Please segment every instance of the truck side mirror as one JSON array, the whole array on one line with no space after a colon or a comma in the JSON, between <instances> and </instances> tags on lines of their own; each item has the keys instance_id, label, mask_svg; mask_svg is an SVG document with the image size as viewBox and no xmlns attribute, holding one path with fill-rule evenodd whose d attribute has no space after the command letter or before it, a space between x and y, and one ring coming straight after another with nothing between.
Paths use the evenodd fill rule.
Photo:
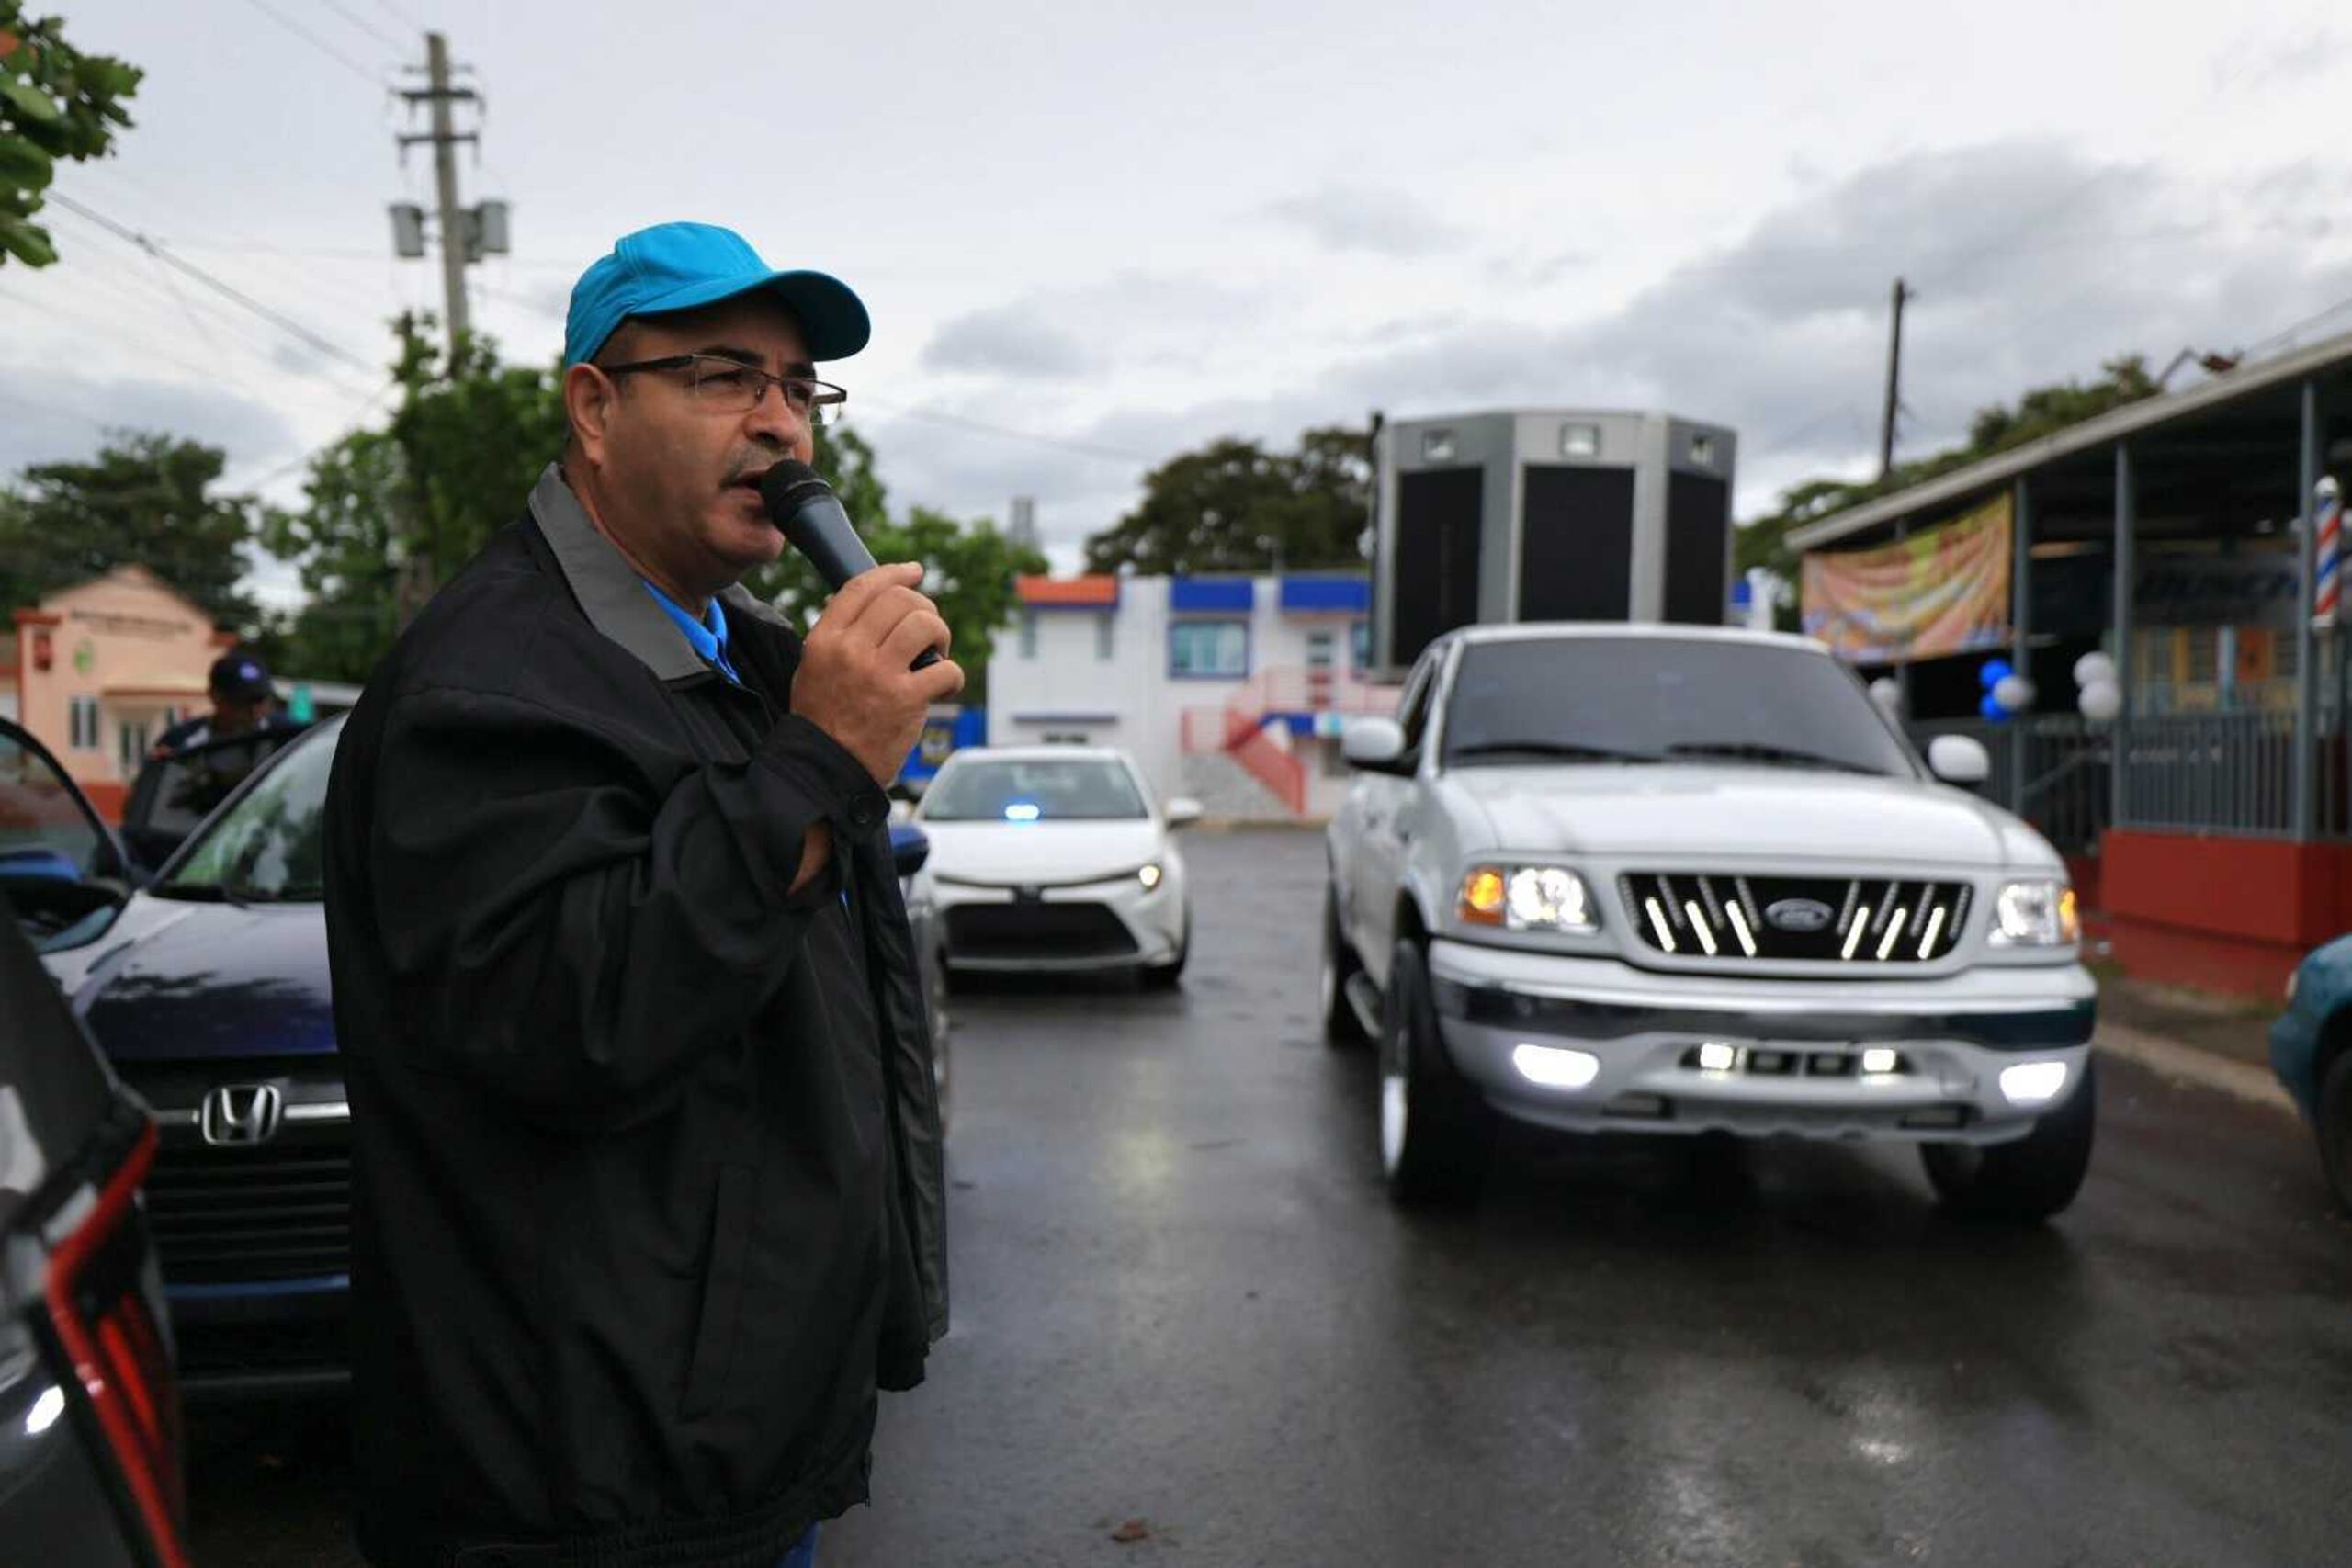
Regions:
<instances>
[{"instance_id":1,"label":"truck side mirror","mask_svg":"<svg viewBox=\"0 0 2352 1568\"><path fill-rule=\"evenodd\" d=\"M1957 785L1980 785L1989 779L1991 769L1990 756L1983 743L1973 738L1955 735L1941 735L1934 738L1929 743L1928 760L1930 770L1939 779Z\"/></svg>"}]
</instances>

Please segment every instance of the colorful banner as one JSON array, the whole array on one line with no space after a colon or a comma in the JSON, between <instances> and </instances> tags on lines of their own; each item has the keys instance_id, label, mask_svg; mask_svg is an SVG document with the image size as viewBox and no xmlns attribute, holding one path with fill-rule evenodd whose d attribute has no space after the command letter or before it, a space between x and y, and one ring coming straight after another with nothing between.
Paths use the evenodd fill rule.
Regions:
<instances>
[{"instance_id":1,"label":"colorful banner","mask_svg":"<svg viewBox=\"0 0 2352 1568\"><path fill-rule=\"evenodd\" d=\"M1851 663L1895 663L2006 649L2010 641L2011 500L2007 494L1951 522L1880 549L1806 556L1803 562L1801 607L1804 630Z\"/></svg>"}]
</instances>

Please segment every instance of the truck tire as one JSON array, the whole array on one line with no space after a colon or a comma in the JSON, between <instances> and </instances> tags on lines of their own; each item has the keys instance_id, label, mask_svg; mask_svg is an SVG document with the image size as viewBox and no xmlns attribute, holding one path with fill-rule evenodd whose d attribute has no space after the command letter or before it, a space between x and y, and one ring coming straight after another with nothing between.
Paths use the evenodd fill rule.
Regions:
<instances>
[{"instance_id":1,"label":"truck tire","mask_svg":"<svg viewBox=\"0 0 2352 1568\"><path fill-rule=\"evenodd\" d=\"M2097 1091L2095 1062L2086 1059L2080 1080L2064 1104L2039 1120L2024 1139L1980 1148L1962 1144L1931 1143L1921 1145L1921 1156L1928 1177L1946 1208L1954 1214L2019 1224L2040 1223L2071 1204L2086 1176L2094 1139Z\"/></svg>"},{"instance_id":2,"label":"truck tire","mask_svg":"<svg viewBox=\"0 0 2352 1568\"><path fill-rule=\"evenodd\" d=\"M2352 1214L2352 1050L2339 1055L2323 1078L2317 1100L2318 1140L2326 1178L2339 1205Z\"/></svg>"},{"instance_id":3,"label":"truck tire","mask_svg":"<svg viewBox=\"0 0 2352 1568\"><path fill-rule=\"evenodd\" d=\"M1422 947L1409 939L1396 942L1384 1010L1381 1047L1381 1142L1384 1173L1391 1199L1401 1206L1453 1204L1474 1200L1483 1184L1492 1146L1490 1112L1473 1089L1460 1081L1444 1057Z\"/></svg>"},{"instance_id":4,"label":"truck tire","mask_svg":"<svg viewBox=\"0 0 2352 1568\"><path fill-rule=\"evenodd\" d=\"M1361 964L1340 930L1335 889L1328 886L1324 903L1318 981L1323 1035L1327 1043L1336 1048L1361 1045L1369 1037L1345 991L1349 981L1361 971Z\"/></svg>"}]
</instances>

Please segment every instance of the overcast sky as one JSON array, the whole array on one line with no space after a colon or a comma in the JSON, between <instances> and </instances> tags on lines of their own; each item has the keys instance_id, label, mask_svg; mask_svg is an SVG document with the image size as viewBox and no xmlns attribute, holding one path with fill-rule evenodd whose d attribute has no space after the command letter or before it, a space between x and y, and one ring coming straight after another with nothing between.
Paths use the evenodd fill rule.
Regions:
<instances>
[{"instance_id":1,"label":"overcast sky","mask_svg":"<svg viewBox=\"0 0 2352 1568\"><path fill-rule=\"evenodd\" d=\"M2121 354L2279 347L2352 327L2352 16L2340 4L2020 3L1475 4L910 5L556 0L53 0L78 47L123 55L149 71L116 158L62 171L58 189L176 252L340 347L348 363L245 314L78 218L50 209L62 265L0 267L0 470L92 450L107 424L170 429L224 444L233 482L296 499L304 454L379 412L389 315L438 299L438 265L391 260L385 204L432 198L429 154L396 155L407 112L388 92L438 27L488 102L480 156L462 159L464 195L512 202L515 254L471 269L476 320L515 358L553 359L571 279L628 228L684 217L736 226L775 264L831 269L863 293L876 322L872 346L833 368L896 500L999 518L1024 492L1058 561L1131 505L1151 464L1218 434L1288 442L1303 425L1517 404L1660 408L1737 428L1743 517L1794 479L1874 464L1889 285L1899 273L1919 292L1905 327L1904 449L1918 453L1960 435L1973 409Z\"/></svg>"}]
</instances>

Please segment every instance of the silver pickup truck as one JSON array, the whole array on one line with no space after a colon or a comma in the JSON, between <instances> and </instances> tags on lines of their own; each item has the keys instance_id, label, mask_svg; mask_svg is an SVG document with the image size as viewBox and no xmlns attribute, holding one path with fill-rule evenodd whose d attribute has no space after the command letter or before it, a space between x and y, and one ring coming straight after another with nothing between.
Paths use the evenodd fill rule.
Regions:
<instances>
[{"instance_id":1,"label":"silver pickup truck","mask_svg":"<svg viewBox=\"0 0 2352 1568\"><path fill-rule=\"evenodd\" d=\"M2095 984L2079 962L2078 917L2061 858L2032 829L1956 786L1985 778L1984 748L1959 737L1936 741L1926 766L1849 672L1815 643L1771 634L1609 625L1469 627L1434 641L1408 675L1396 717L1351 721L1342 745L1357 778L1330 828L1320 991L1325 1033L1336 1044L1378 1040L1383 1168L1398 1201L1466 1196L1482 1182L1496 1115L1570 1133L1787 1134L1917 1144L1933 1188L1950 1207L1986 1216L2039 1221L2071 1202L2086 1173L2093 1135Z\"/></svg>"}]
</instances>

